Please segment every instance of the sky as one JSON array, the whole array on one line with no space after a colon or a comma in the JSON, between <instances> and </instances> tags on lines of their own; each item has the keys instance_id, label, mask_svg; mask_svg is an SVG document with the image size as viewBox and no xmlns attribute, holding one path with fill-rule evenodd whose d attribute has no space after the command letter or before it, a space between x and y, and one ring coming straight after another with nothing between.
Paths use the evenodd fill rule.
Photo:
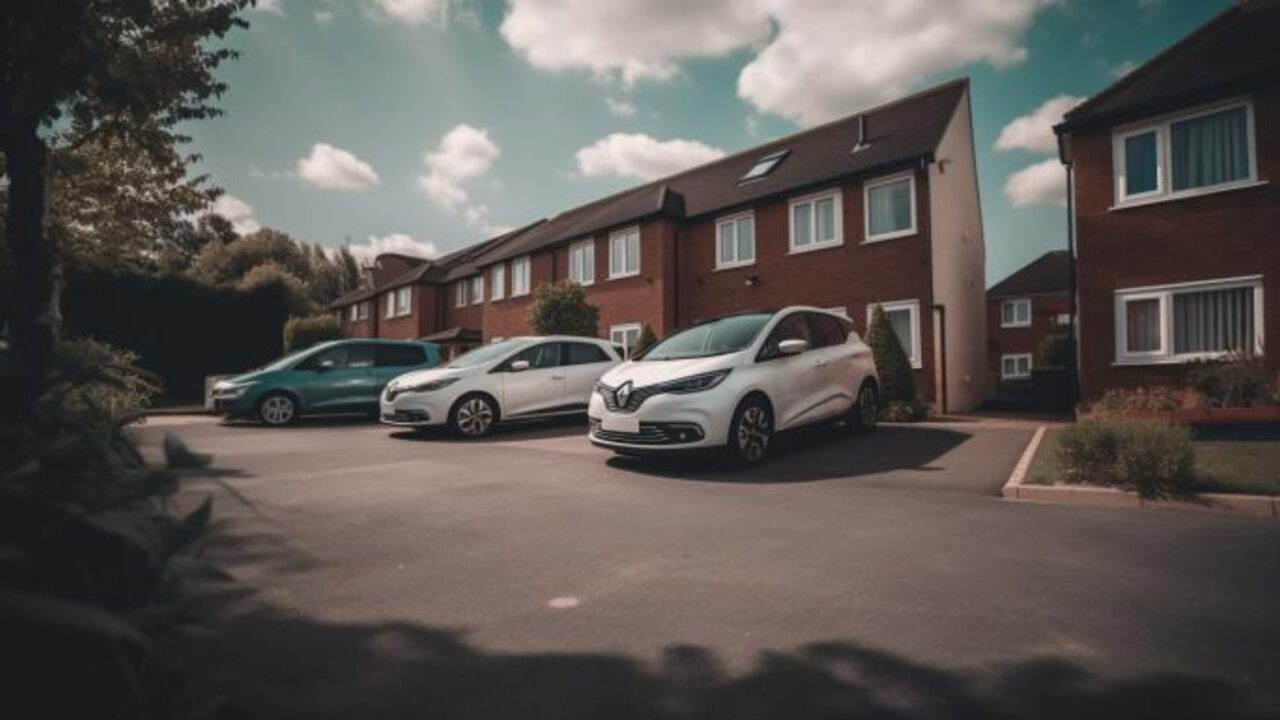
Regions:
<instances>
[{"instance_id":1,"label":"sky","mask_svg":"<svg viewBox=\"0 0 1280 720\"><path fill-rule=\"evenodd\" d=\"M1222 10L1231 0L405 0L260 0L246 16L251 26L229 38L241 56L218 71L230 87L218 102L225 115L187 127L201 160L198 168L227 192L214 207L244 232L271 226L302 240L333 247L348 243L365 258L382 249L421 254L444 253L622 189L956 78L970 77L989 286L1043 253L1066 246L1065 178L1050 127L1074 104L1098 92Z\"/></svg>"}]
</instances>

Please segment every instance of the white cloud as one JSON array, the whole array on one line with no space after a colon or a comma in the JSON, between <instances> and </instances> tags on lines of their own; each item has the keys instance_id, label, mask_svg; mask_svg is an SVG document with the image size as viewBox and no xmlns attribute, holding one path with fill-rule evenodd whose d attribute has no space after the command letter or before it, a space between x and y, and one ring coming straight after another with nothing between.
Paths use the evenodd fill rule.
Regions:
<instances>
[{"instance_id":1,"label":"white cloud","mask_svg":"<svg viewBox=\"0 0 1280 720\"><path fill-rule=\"evenodd\" d=\"M283 0L258 0L254 8L257 11L274 14L283 17L285 13L284 12Z\"/></svg>"},{"instance_id":2,"label":"white cloud","mask_svg":"<svg viewBox=\"0 0 1280 720\"><path fill-rule=\"evenodd\" d=\"M679 74L679 62L689 58L722 56L747 47L755 54L738 77L738 94L760 111L773 113L808 125L905 94L927 78L979 61L1002 68L1022 61L1027 53L1020 39L1037 12L1058 0L825 0L710 0L694 3L683 0L513 0L500 28L505 40L533 66L550 71L582 70L629 85L641 80L668 80Z\"/></svg>"},{"instance_id":3,"label":"white cloud","mask_svg":"<svg viewBox=\"0 0 1280 720\"><path fill-rule=\"evenodd\" d=\"M628 177L650 180L661 177L723 157L724 151L697 141L678 139L661 141L644 134L613 133L578 151L576 157L579 173L589 177L609 176Z\"/></svg>"},{"instance_id":4,"label":"white cloud","mask_svg":"<svg viewBox=\"0 0 1280 720\"><path fill-rule=\"evenodd\" d=\"M428 25L439 27L446 25L448 12L448 0L365 0L366 6L377 16L413 26Z\"/></svg>"},{"instance_id":5,"label":"white cloud","mask_svg":"<svg viewBox=\"0 0 1280 720\"><path fill-rule=\"evenodd\" d=\"M1046 101L1031 113L1016 118L1003 127L995 144L996 150L1026 150L1049 155L1057 150L1057 140L1052 127L1061 121L1065 113L1082 102L1084 98L1063 94Z\"/></svg>"},{"instance_id":6,"label":"white cloud","mask_svg":"<svg viewBox=\"0 0 1280 720\"><path fill-rule=\"evenodd\" d=\"M636 112L636 108L632 102L625 100L608 97L604 99L610 112L616 117L632 117Z\"/></svg>"},{"instance_id":7,"label":"white cloud","mask_svg":"<svg viewBox=\"0 0 1280 720\"><path fill-rule=\"evenodd\" d=\"M221 216L231 223L235 232L240 235L246 235L257 231L262 228L254 216L254 209L250 204L229 194L224 193L215 200L211 209L213 213Z\"/></svg>"},{"instance_id":8,"label":"white cloud","mask_svg":"<svg viewBox=\"0 0 1280 720\"><path fill-rule=\"evenodd\" d=\"M379 177L370 165L349 152L325 143L315 143L308 156L299 160L297 164L297 175L306 182L320 188L342 190L359 190L369 188L379 183Z\"/></svg>"},{"instance_id":9,"label":"white cloud","mask_svg":"<svg viewBox=\"0 0 1280 720\"><path fill-rule=\"evenodd\" d=\"M501 154L501 149L489 136L486 130L476 128L466 124L459 124L445 134L436 148L424 155L424 172L418 176L417 185L427 198L442 208L459 216L467 226L486 235L499 234L510 228L491 221L488 208L482 204L472 203L468 185L484 177Z\"/></svg>"},{"instance_id":10,"label":"white cloud","mask_svg":"<svg viewBox=\"0 0 1280 720\"><path fill-rule=\"evenodd\" d=\"M326 24L332 21L334 16L332 11L327 9L322 9L314 11L314 18L317 23Z\"/></svg>"},{"instance_id":11,"label":"white cloud","mask_svg":"<svg viewBox=\"0 0 1280 720\"><path fill-rule=\"evenodd\" d=\"M1109 70L1112 77L1118 79L1126 76L1139 66L1133 61L1125 61Z\"/></svg>"},{"instance_id":12,"label":"white cloud","mask_svg":"<svg viewBox=\"0 0 1280 720\"><path fill-rule=\"evenodd\" d=\"M438 248L430 241L417 240L405 233L392 233L381 237L375 236L369 236L365 242L348 245L350 252L361 265L371 263L376 256L383 253L393 253L428 259L436 258L441 254Z\"/></svg>"},{"instance_id":13,"label":"white cloud","mask_svg":"<svg viewBox=\"0 0 1280 720\"><path fill-rule=\"evenodd\" d=\"M1025 207L1044 204L1066 206L1066 173L1064 167L1057 158L1049 158L1014 173L1007 180L1004 187L1004 193L1014 207Z\"/></svg>"}]
</instances>

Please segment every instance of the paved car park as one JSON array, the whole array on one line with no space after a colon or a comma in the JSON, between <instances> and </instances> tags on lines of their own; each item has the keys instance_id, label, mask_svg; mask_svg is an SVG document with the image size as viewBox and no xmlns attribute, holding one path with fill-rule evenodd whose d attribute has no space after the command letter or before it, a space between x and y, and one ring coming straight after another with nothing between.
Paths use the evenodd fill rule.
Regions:
<instances>
[{"instance_id":1,"label":"paved car park","mask_svg":"<svg viewBox=\"0 0 1280 720\"><path fill-rule=\"evenodd\" d=\"M996 497L1034 428L1030 424L977 421L888 426L862 438L821 430L783 438L780 456L760 468L734 473L705 460L645 464L612 456L587 444L582 423L517 428L471 443L347 420L312 420L284 430L221 424L206 418L159 418L142 430L148 443L173 430L229 472L218 480L244 497L243 503L209 480L192 488L217 493L220 519L209 552L237 581L209 593L205 609L222 632L190 647L199 685L265 717L1065 717L1095 716L1261 718L1280 711L1279 522L1206 513L1078 508L1013 503Z\"/></svg>"}]
</instances>

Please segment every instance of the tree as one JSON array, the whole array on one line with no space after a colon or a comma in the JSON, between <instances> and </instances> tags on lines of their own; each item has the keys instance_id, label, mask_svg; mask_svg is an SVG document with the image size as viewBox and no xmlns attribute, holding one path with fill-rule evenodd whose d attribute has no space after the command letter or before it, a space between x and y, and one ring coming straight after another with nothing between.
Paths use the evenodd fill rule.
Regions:
<instances>
[{"instance_id":1,"label":"tree","mask_svg":"<svg viewBox=\"0 0 1280 720\"><path fill-rule=\"evenodd\" d=\"M338 250L338 258L342 272L343 280L345 291L352 290L360 286L361 273L359 265L355 258L348 247L344 245Z\"/></svg>"},{"instance_id":2,"label":"tree","mask_svg":"<svg viewBox=\"0 0 1280 720\"><path fill-rule=\"evenodd\" d=\"M220 114L212 102L226 87L215 75L219 65L237 54L217 43L236 27L248 27L239 14L254 0L131 0L127 2L102 2L95 0L50 0L43 2L5 2L0 7L0 150L4 155L9 185L5 232L12 265L11 361L16 376L29 378L47 373L61 322L59 304L62 282L60 237L48 227L50 149L74 149L118 140L160 159L185 137L177 133L179 124Z\"/></svg>"},{"instance_id":3,"label":"tree","mask_svg":"<svg viewBox=\"0 0 1280 720\"><path fill-rule=\"evenodd\" d=\"M644 351L656 343L658 340L650 325L644 323L640 335L632 352L632 356Z\"/></svg>"},{"instance_id":4,"label":"tree","mask_svg":"<svg viewBox=\"0 0 1280 720\"><path fill-rule=\"evenodd\" d=\"M880 396L884 402L916 403L916 394L914 373L907 355L883 308L878 305L874 309L866 340L873 352L880 386Z\"/></svg>"},{"instance_id":5,"label":"tree","mask_svg":"<svg viewBox=\"0 0 1280 720\"><path fill-rule=\"evenodd\" d=\"M324 341L340 339L344 336L342 325L338 318L332 313L327 313L304 317L290 317L283 329L283 348L286 353L307 348Z\"/></svg>"},{"instance_id":6,"label":"tree","mask_svg":"<svg viewBox=\"0 0 1280 720\"><path fill-rule=\"evenodd\" d=\"M535 333L543 335L557 334L590 337L598 337L598 308L588 303L582 286L570 279L554 283L548 283L538 286L528 313L529 324Z\"/></svg>"}]
</instances>

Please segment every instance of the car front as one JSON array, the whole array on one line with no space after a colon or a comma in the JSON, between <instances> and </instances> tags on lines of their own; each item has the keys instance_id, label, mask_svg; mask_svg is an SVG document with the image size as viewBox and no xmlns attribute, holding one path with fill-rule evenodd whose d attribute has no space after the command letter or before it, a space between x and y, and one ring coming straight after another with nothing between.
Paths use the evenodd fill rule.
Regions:
<instances>
[{"instance_id":1,"label":"car front","mask_svg":"<svg viewBox=\"0 0 1280 720\"><path fill-rule=\"evenodd\" d=\"M721 318L688 328L654 345L639 358L613 368L600 379L589 403L590 439L593 444L627 454L648 454L724 446L733 412L746 390L744 369L751 364L754 342L771 317L768 313L752 313Z\"/></svg>"},{"instance_id":2,"label":"car front","mask_svg":"<svg viewBox=\"0 0 1280 720\"><path fill-rule=\"evenodd\" d=\"M380 420L386 424L404 427L423 427L445 425L448 421L449 413L457 399L468 392L479 391L492 393L490 369L528 344L525 339L512 339L486 345L464 354L444 365L436 368L409 372L392 379L385 387L380 397Z\"/></svg>"},{"instance_id":3,"label":"car front","mask_svg":"<svg viewBox=\"0 0 1280 720\"><path fill-rule=\"evenodd\" d=\"M254 415L259 401L267 391L281 388L287 374L297 364L314 353L329 347L337 343L327 342L286 355L261 367L242 374L217 380L209 391L215 414L231 417L249 417Z\"/></svg>"}]
</instances>

